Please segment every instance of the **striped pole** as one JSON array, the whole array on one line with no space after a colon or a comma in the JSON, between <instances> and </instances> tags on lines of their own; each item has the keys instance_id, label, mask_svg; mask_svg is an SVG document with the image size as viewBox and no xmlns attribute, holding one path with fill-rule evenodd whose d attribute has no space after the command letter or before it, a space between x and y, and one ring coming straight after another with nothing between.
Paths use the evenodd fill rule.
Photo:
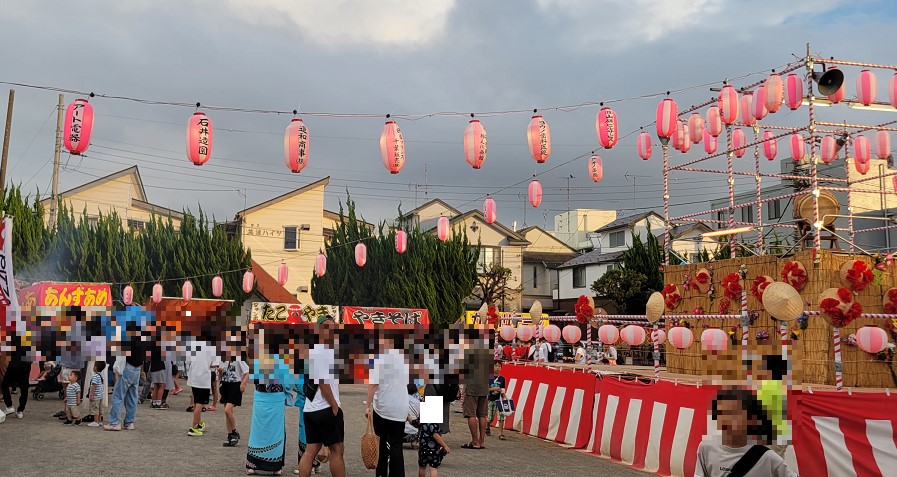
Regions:
<instances>
[{"instance_id":1,"label":"striped pole","mask_svg":"<svg viewBox=\"0 0 897 477\"><path fill-rule=\"evenodd\" d=\"M750 386L752 381L752 376L751 367L747 365L749 357L748 341L749 337L749 319L747 305L747 292L743 287L742 294L741 312L742 324L742 365L746 367L746 377L748 386Z\"/></svg>"},{"instance_id":2,"label":"striped pole","mask_svg":"<svg viewBox=\"0 0 897 477\"><path fill-rule=\"evenodd\" d=\"M657 341L657 337L659 328L658 323L654 323L653 328L652 337L653 345L654 367L654 383L658 382L659 378L659 369L660 365L659 354L659 346Z\"/></svg>"},{"instance_id":3,"label":"striped pole","mask_svg":"<svg viewBox=\"0 0 897 477\"><path fill-rule=\"evenodd\" d=\"M588 322L587 325L586 335L587 341L587 349L586 354L587 362L587 366L590 366L591 362L592 340L591 338L591 334L592 327L591 322Z\"/></svg>"},{"instance_id":4,"label":"striped pole","mask_svg":"<svg viewBox=\"0 0 897 477\"><path fill-rule=\"evenodd\" d=\"M779 329L781 341L781 355L786 367L785 383L788 389L790 389L791 381L791 367L788 361L788 339L787 322L783 321L779 321Z\"/></svg>"},{"instance_id":5,"label":"striped pole","mask_svg":"<svg viewBox=\"0 0 897 477\"><path fill-rule=\"evenodd\" d=\"M835 365L836 389L840 391L843 387L842 365L843 366L841 355L841 348L840 327L833 327L833 339L834 343Z\"/></svg>"}]
</instances>

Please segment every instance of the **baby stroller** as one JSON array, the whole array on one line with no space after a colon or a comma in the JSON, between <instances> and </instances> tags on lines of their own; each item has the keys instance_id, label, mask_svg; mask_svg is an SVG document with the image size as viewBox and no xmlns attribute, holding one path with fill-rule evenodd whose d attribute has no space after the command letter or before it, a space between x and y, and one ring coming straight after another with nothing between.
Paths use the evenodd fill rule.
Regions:
<instances>
[{"instance_id":1,"label":"baby stroller","mask_svg":"<svg viewBox=\"0 0 897 477\"><path fill-rule=\"evenodd\" d=\"M32 390L32 394L33 398L39 401L44 400L44 394L56 392L61 400L64 398L62 383L61 385L58 380L62 370L61 364L57 363L55 364L47 364L45 377L37 382Z\"/></svg>"}]
</instances>

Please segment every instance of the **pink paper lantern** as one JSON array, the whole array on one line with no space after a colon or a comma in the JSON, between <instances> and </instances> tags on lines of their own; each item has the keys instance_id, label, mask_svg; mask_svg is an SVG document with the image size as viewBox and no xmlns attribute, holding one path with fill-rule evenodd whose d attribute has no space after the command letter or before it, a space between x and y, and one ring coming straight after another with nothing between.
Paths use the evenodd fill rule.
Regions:
<instances>
[{"instance_id":1,"label":"pink paper lantern","mask_svg":"<svg viewBox=\"0 0 897 477\"><path fill-rule=\"evenodd\" d=\"M561 336L561 331L559 327L553 324L549 324L542 329L542 336L550 343L556 343L560 340Z\"/></svg>"},{"instance_id":2,"label":"pink paper lantern","mask_svg":"<svg viewBox=\"0 0 897 477\"><path fill-rule=\"evenodd\" d=\"M193 286L191 280L186 280L182 286L182 297L184 301L191 301L193 296Z\"/></svg>"},{"instance_id":3,"label":"pink paper lantern","mask_svg":"<svg viewBox=\"0 0 897 477\"><path fill-rule=\"evenodd\" d=\"M718 138L710 134L710 130L705 128L703 135L703 143L704 149L706 154L712 154L716 153L718 146Z\"/></svg>"},{"instance_id":4,"label":"pink paper lantern","mask_svg":"<svg viewBox=\"0 0 897 477\"><path fill-rule=\"evenodd\" d=\"M365 243L359 243L355 245L355 250L354 252L356 265L363 268L366 263L367 259L367 249Z\"/></svg>"},{"instance_id":5,"label":"pink paper lantern","mask_svg":"<svg viewBox=\"0 0 897 477\"><path fill-rule=\"evenodd\" d=\"M678 107L676 102L670 98L666 98L658 104L656 115L656 130L658 137L669 139L678 131Z\"/></svg>"},{"instance_id":6,"label":"pink paper lantern","mask_svg":"<svg viewBox=\"0 0 897 477\"><path fill-rule=\"evenodd\" d=\"M857 345L861 350L871 354L876 354L884 350L888 344L888 339L887 332L882 328L875 326L863 326L858 329L855 334Z\"/></svg>"},{"instance_id":7,"label":"pink paper lantern","mask_svg":"<svg viewBox=\"0 0 897 477\"><path fill-rule=\"evenodd\" d=\"M592 155L589 161L589 170L590 178L596 183L600 182L603 177L603 166L602 159L596 155Z\"/></svg>"},{"instance_id":8,"label":"pink paper lantern","mask_svg":"<svg viewBox=\"0 0 897 477\"><path fill-rule=\"evenodd\" d=\"M400 230L396 232L395 241L395 247L397 252L401 254L405 253L407 250L407 242L408 238L407 234L404 230Z\"/></svg>"},{"instance_id":9,"label":"pink paper lantern","mask_svg":"<svg viewBox=\"0 0 897 477\"><path fill-rule=\"evenodd\" d=\"M889 131L876 131L874 139L874 151L877 159L887 159L891 154L891 144Z\"/></svg>"},{"instance_id":10,"label":"pink paper lantern","mask_svg":"<svg viewBox=\"0 0 897 477\"><path fill-rule=\"evenodd\" d=\"M124 304L128 306L132 305L133 301L133 290L132 286L128 285L124 287L122 294L122 300Z\"/></svg>"},{"instance_id":11,"label":"pink paper lantern","mask_svg":"<svg viewBox=\"0 0 897 477\"><path fill-rule=\"evenodd\" d=\"M688 130L690 141L696 144L702 142L704 130L704 120L702 116L695 111L689 118L688 123Z\"/></svg>"},{"instance_id":12,"label":"pink paper lantern","mask_svg":"<svg viewBox=\"0 0 897 477\"><path fill-rule=\"evenodd\" d=\"M739 106L739 96L735 88L730 85L725 85L720 92L718 102L721 121L726 125L734 125L738 118Z\"/></svg>"},{"instance_id":13,"label":"pink paper lantern","mask_svg":"<svg viewBox=\"0 0 897 477\"><path fill-rule=\"evenodd\" d=\"M797 162L801 161L805 154L805 145L804 138L800 133L795 133L791 135L790 142L790 146L791 156L794 161Z\"/></svg>"},{"instance_id":14,"label":"pink paper lantern","mask_svg":"<svg viewBox=\"0 0 897 477\"><path fill-rule=\"evenodd\" d=\"M770 161L774 160L777 154L777 141L773 132L769 131L764 131L763 136L762 134L764 156Z\"/></svg>"},{"instance_id":15,"label":"pink paper lantern","mask_svg":"<svg viewBox=\"0 0 897 477\"><path fill-rule=\"evenodd\" d=\"M301 118L295 117L287 127L284 134L284 160L285 164L290 171L294 173L300 173L308 164L310 141L309 130Z\"/></svg>"},{"instance_id":16,"label":"pink paper lantern","mask_svg":"<svg viewBox=\"0 0 897 477\"><path fill-rule=\"evenodd\" d=\"M484 202L483 208L485 220L487 224L491 224L495 222L497 218L497 207L495 201L491 197L487 197Z\"/></svg>"},{"instance_id":17,"label":"pink paper lantern","mask_svg":"<svg viewBox=\"0 0 897 477\"><path fill-rule=\"evenodd\" d=\"M741 121L742 125L748 126L752 126L756 123L757 119L754 115L754 112L752 107L754 102L754 94L749 92L742 95L740 102L741 102L740 109Z\"/></svg>"},{"instance_id":18,"label":"pink paper lantern","mask_svg":"<svg viewBox=\"0 0 897 477\"><path fill-rule=\"evenodd\" d=\"M715 328L703 330L701 337L701 348L705 351L723 351L728 348L729 338L726 332L721 329Z\"/></svg>"},{"instance_id":19,"label":"pink paper lantern","mask_svg":"<svg viewBox=\"0 0 897 477\"><path fill-rule=\"evenodd\" d=\"M596 114L596 128L599 144L606 149L612 148L618 142L618 126L616 113L610 108L604 107Z\"/></svg>"},{"instance_id":20,"label":"pink paper lantern","mask_svg":"<svg viewBox=\"0 0 897 477\"><path fill-rule=\"evenodd\" d=\"M387 119L380 137L380 143L381 155L384 166L391 174L397 174L403 167L405 163L405 147L403 135L399 127L394 121Z\"/></svg>"},{"instance_id":21,"label":"pink paper lantern","mask_svg":"<svg viewBox=\"0 0 897 477\"><path fill-rule=\"evenodd\" d=\"M764 105L766 110L770 113L774 113L779 110L783 101L784 91L784 85L781 76L773 72L766 80L763 87L765 91Z\"/></svg>"},{"instance_id":22,"label":"pink paper lantern","mask_svg":"<svg viewBox=\"0 0 897 477\"><path fill-rule=\"evenodd\" d=\"M611 345L615 344L618 340L620 334L618 329L614 325L606 324L599 327L598 332L598 339L606 345Z\"/></svg>"},{"instance_id":23,"label":"pink paper lantern","mask_svg":"<svg viewBox=\"0 0 897 477\"><path fill-rule=\"evenodd\" d=\"M895 108L897 108L897 72L890 78L888 87L889 99L889 103Z\"/></svg>"},{"instance_id":24,"label":"pink paper lantern","mask_svg":"<svg viewBox=\"0 0 897 477\"><path fill-rule=\"evenodd\" d=\"M651 337L652 343L656 343L659 345L663 345L666 341L667 337L666 332L662 329L652 330Z\"/></svg>"},{"instance_id":25,"label":"pink paper lantern","mask_svg":"<svg viewBox=\"0 0 897 477\"><path fill-rule=\"evenodd\" d=\"M856 99L864 105L868 106L875 102L877 91L877 80L875 74L871 71L867 69L863 69L860 73L856 80Z\"/></svg>"},{"instance_id":26,"label":"pink paper lantern","mask_svg":"<svg viewBox=\"0 0 897 477\"><path fill-rule=\"evenodd\" d=\"M545 163L551 153L550 129L547 123L542 116L538 114L534 114L527 128L527 144L529 147L531 155L537 163Z\"/></svg>"},{"instance_id":27,"label":"pink paper lantern","mask_svg":"<svg viewBox=\"0 0 897 477\"><path fill-rule=\"evenodd\" d=\"M482 125L479 120L471 119L466 128L464 134L464 149L466 162L475 169L480 169L486 158L487 150L487 137L485 129Z\"/></svg>"},{"instance_id":28,"label":"pink paper lantern","mask_svg":"<svg viewBox=\"0 0 897 477\"><path fill-rule=\"evenodd\" d=\"M582 332L579 326L573 325L566 325L562 330L562 335L565 341L570 344L574 344L579 342L582 336Z\"/></svg>"},{"instance_id":29,"label":"pink paper lantern","mask_svg":"<svg viewBox=\"0 0 897 477\"><path fill-rule=\"evenodd\" d=\"M628 325L623 328L620 333L622 340L631 346L638 346L645 342L646 338L646 332L643 327L635 325Z\"/></svg>"},{"instance_id":30,"label":"pink paper lantern","mask_svg":"<svg viewBox=\"0 0 897 477\"><path fill-rule=\"evenodd\" d=\"M743 157L746 151L746 147L747 141L746 136L743 130L739 128L737 128L732 131L733 148L734 150L734 155L739 158Z\"/></svg>"},{"instance_id":31,"label":"pink paper lantern","mask_svg":"<svg viewBox=\"0 0 897 477\"><path fill-rule=\"evenodd\" d=\"M667 338L673 347L679 349L685 349L692 345L694 341L694 335L690 329L682 326L678 326L670 329Z\"/></svg>"},{"instance_id":32,"label":"pink paper lantern","mask_svg":"<svg viewBox=\"0 0 897 477\"><path fill-rule=\"evenodd\" d=\"M213 140L213 128L211 120L202 112L195 112L188 120L186 135L187 155L189 160L195 165L200 166L206 163L209 159L211 155Z\"/></svg>"},{"instance_id":33,"label":"pink paper lantern","mask_svg":"<svg viewBox=\"0 0 897 477\"><path fill-rule=\"evenodd\" d=\"M242 288L244 293L248 294L252 292L254 288L255 284L255 280L253 272L249 270L244 273L242 281Z\"/></svg>"},{"instance_id":34,"label":"pink paper lantern","mask_svg":"<svg viewBox=\"0 0 897 477\"><path fill-rule=\"evenodd\" d=\"M223 292L223 279L219 276L216 275L211 282L212 295L217 298L222 296Z\"/></svg>"},{"instance_id":35,"label":"pink paper lantern","mask_svg":"<svg viewBox=\"0 0 897 477\"><path fill-rule=\"evenodd\" d=\"M512 325L506 324L501 326L499 333L501 339L508 342L513 341L516 336L517 332L515 328Z\"/></svg>"},{"instance_id":36,"label":"pink paper lantern","mask_svg":"<svg viewBox=\"0 0 897 477\"><path fill-rule=\"evenodd\" d=\"M517 336L518 340L525 342L531 340L534 336L534 331L532 326L528 325L522 325L517 328Z\"/></svg>"},{"instance_id":37,"label":"pink paper lantern","mask_svg":"<svg viewBox=\"0 0 897 477\"><path fill-rule=\"evenodd\" d=\"M448 217L442 215L437 222L437 237L440 241L444 242L448 239L450 228L450 223Z\"/></svg>"},{"instance_id":38,"label":"pink paper lantern","mask_svg":"<svg viewBox=\"0 0 897 477\"><path fill-rule=\"evenodd\" d=\"M845 93L845 88L843 82L841 86L837 91L831 95L826 97L833 103L838 103L843 100ZM839 69L836 67L829 67L829 69Z\"/></svg>"},{"instance_id":39,"label":"pink paper lantern","mask_svg":"<svg viewBox=\"0 0 897 477\"><path fill-rule=\"evenodd\" d=\"M284 261L278 266L277 279L278 283L282 286L286 285L288 281L288 277L289 271L288 266Z\"/></svg>"},{"instance_id":40,"label":"pink paper lantern","mask_svg":"<svg viewBox=\"0 0 897 477\"><path fill-rule=\"evenodd\" d=\"M64 125L63 146L72 154L79 155L86 151L89 146L94 120L94 116L93 109L88 100L79 98L69 104L66 110L64 120Z\"/></svg>"},{"instance_id":41,"label":"pink paper lantern","mask_svg":"<svg viewBox=\"0 0 897 477\"><path fill-rule=\"evenodd\" d=\"M163 286L157 282L153 287L152 292L152 301L156 304L160 303L162 299L163 295Z\"/></svg>"},{"instance_id":42,"label":"pink paper lantern","mask_svg":"<svg viewBox=\"0 0 897 477\"><path fill-rule=\"evenodd\" d=\"M327 258L323 253L319 253L316 258L314 270L317 277L322 277L325 275L327 266Z\"/></svg>"},{"instance_id":43,"label":"pink paper lantern","mask_svg":"<svg viewBox=\"0 0 897 477\"><path fill-rule=\"evenodd\" d=\"M710 135L714 137L718 137L721 133L722 129L722 122L720 114L720 110L718 106L711 106L707 111L706 115L706 119L705 126L708 130Z\"/></svg>"},{"instance_id":44,"label":"pink paper lantern","mask_svg":"<svg viewBox=\"0 0 897 477\"><path fill-rule=\"evenodd\" d=\"M750 109L753 116L758 121L763 119L767 116L768 110L766 104L766 87L760 86L753 95L752 101L750 105Z\"/></svg>"},{"instance_id":45,"label":"pink paper lantern","mask_svg":"<svg viewBox=\"0 0 897 477\"><path fill-rule=\"evenodd\" d=\"M542 187L539 181L534 178L529 185L528 190L528 198L529 202L532 207L537 208L541 204L543 195L542 191Z\"/></svg>"},{"instance_id":46,"label":"pink paper lantern","mask_svg":"<svg viewBox=\"0 0 897 477\"><path fill-rule=\"evenodd\" d=\"M646 132L641 132L637 138L637 144L638 154L641 159L646 160L650 159L652 152L652 140L650 135Z\"/></svg>"},{"instance_id":47,"label":"pink paper lantern","mask_svg":"<svg viewBox=\"0 0 897 477\"><path fill-rule=\"evenodd\" d=\"M855 167L858 173L862 175L866 175L870 169L871 164L869 161L865 162L861 162L857 160L856 162L855 160Z\"/></svg>"},{"instance_id":48,"label":"pink paper lantern","mask_svg":"<svg viewBox=\"0 0 897 477\"><path fill-rule=\"evenodd\" d=\"M820 157L823 163L827 164L831 163L834 159L837 151L837 141L833 136L829 135L824 137L823 137L820 148Z\"/></svg>"},{"instance_id":49,"label":"pink paper lantern","mask_svg":"<svg viewBox=\"0 0 897 477\"><path fill-rule=\"evenodd\" d=\"M854 157L858 163L868 163L871 158L871 147L869 139L865 135L860 135L855 138L853 143L854 147Z\"/></svg>"},{"instance_id":50,"label":"pink paper lantern","mask_svg":"<svg viewBox=\"0 0 897 477\"><path fill-rule=\"evenodd\" d=\"M790 74L786 77L785 100L786 104L790 110L795 110L800 107L804 98L803 81L797 74Z\"/></svg>"},{"instance_id":51,"label":"pink paper lantern","mask_svg":"<svg viewBox=\"0 0 897 477\"><path fill-rule=\"evenodd\" d=\"M692 143L691 142L686 124L680 123L676 134L673 138L673 147L677 149L683 153L687 153L690 149Z\"/></svg>"}]
</instances>

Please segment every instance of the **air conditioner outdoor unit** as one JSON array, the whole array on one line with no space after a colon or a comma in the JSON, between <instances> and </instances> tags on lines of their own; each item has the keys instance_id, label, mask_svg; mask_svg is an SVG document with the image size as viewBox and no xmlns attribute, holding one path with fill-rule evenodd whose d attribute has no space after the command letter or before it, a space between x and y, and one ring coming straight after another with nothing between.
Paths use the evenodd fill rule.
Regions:
<instances>
[{"instance_id":1,"label":"air conditioner outdoor unit","mask_svg":"<svg viewBox=\"0 0 897 477\"><path fill-rule=\"evenodd\" d=\"M307 286L300 286L296 289L301 293L306 293L309 291L309 287Z\"/></svg>"},{"instance_id":2,"label":"air conditioner outdoor unit","mask_svg":"<svg viewBox=\"0 0 897 477\"><path fill-rule=\"evenodd\" d=\"M304 231L306 231L310 230L310 224L301 224L300 229Z\"/></svg>"}]
</instances>

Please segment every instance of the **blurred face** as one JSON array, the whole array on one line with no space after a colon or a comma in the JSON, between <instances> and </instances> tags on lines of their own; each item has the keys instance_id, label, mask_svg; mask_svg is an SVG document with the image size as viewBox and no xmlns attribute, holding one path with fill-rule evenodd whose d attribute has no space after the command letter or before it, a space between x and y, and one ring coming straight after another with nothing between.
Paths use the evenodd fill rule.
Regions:
<instances>
[{"instance_id":1,"label":"blurred face","mask_svg":"<svg viewBox=\"0 0 897 477\"><path fill-rule=\"evenodd\" d=\"M749 424L747 413L742 407L741 403L735 400L730 399L717 402L717 422L718 428L723 434L730 435L747 435L747 427Z\"/></svg>"}]
</instances>

